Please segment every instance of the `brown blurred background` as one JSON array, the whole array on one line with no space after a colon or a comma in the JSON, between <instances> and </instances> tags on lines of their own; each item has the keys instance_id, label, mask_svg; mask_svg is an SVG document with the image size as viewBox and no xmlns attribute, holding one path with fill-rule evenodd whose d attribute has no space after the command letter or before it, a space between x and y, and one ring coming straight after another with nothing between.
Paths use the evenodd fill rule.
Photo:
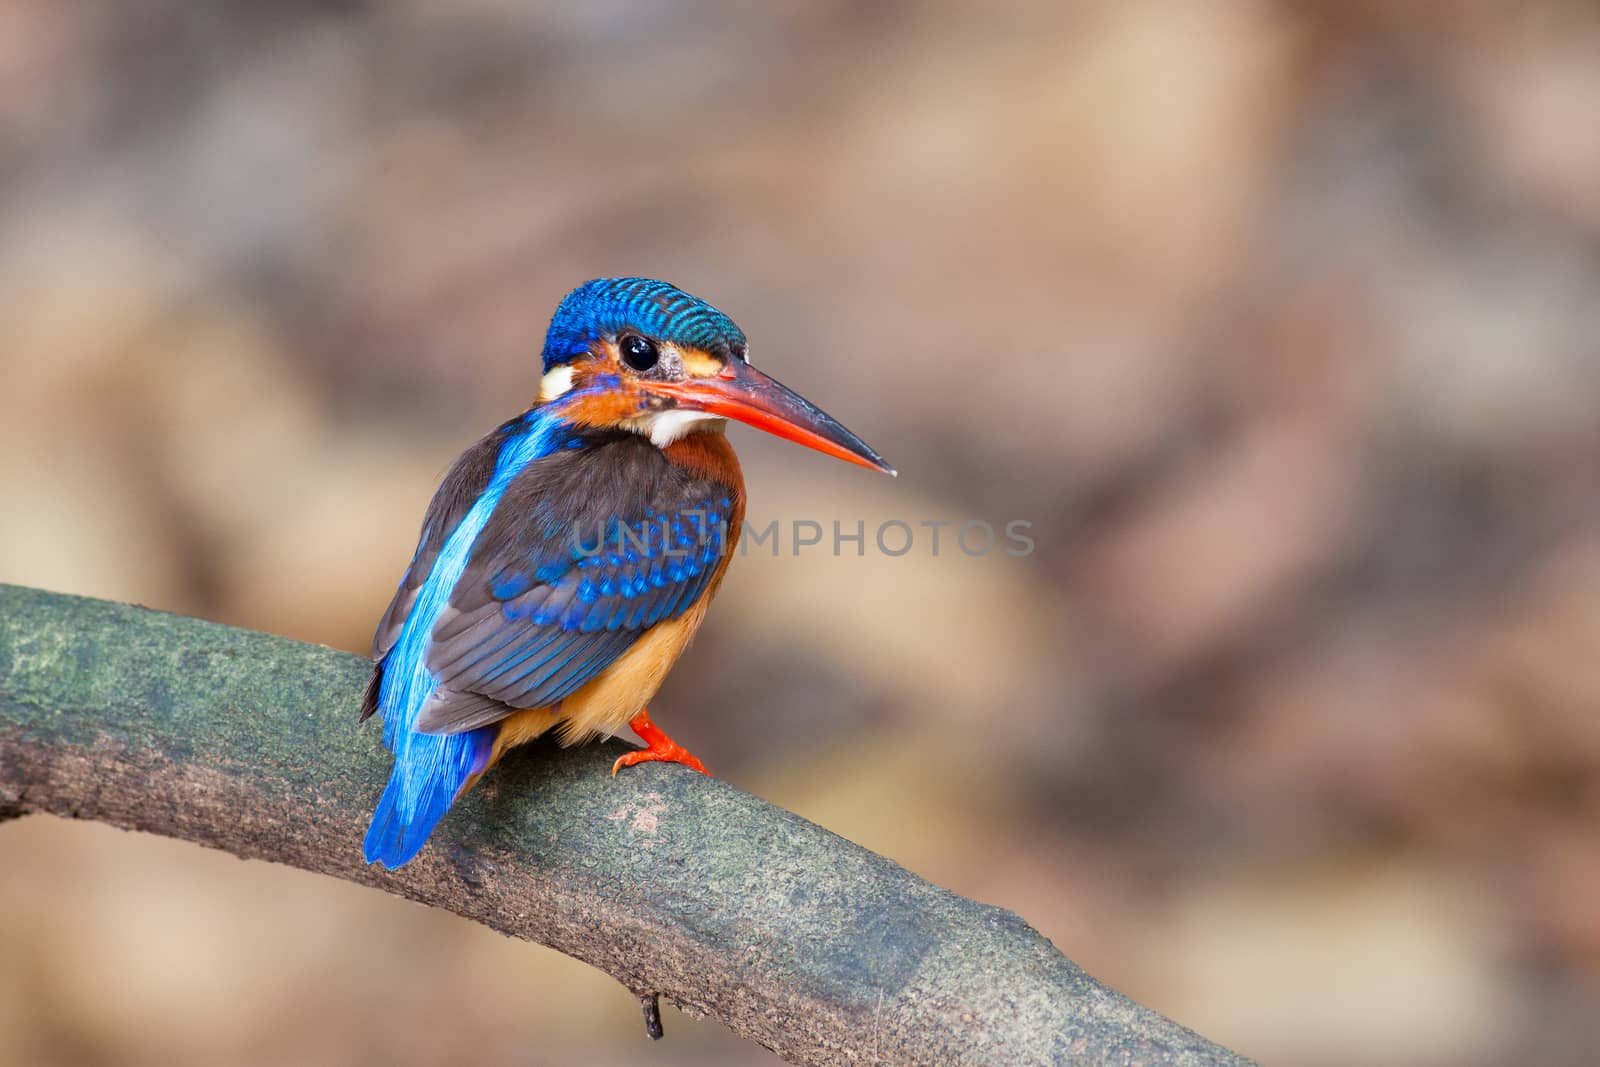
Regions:
<instances>
[{"instance_id":1,"label":"brown blurred background","mask_svg":"<svg viewBox=\"0 0 1600 1067\"><path fill-rule=\"evenodd\" d=\"M458 450L532 398L541 333L560 295L591 275L660 275L714 301L750 333L756 360L860 431L903 470L892 482L739 429L754 520L1030 520L1032 556L809 553L738 560L706 628L654 711L720 774L965 894L1017 910L1094 974L1208 1035L1277 1065L1590 1063L1600 1040L1600 16L1594 4L908 3L74 3L0 2L0 580L117 598L362 651L407 558L431 487ZM764 1051L670 1012L665 1043L647 1044L631 997L583 965L365 889L101 827L30 818L0 828L0 1062L19 1064L772 1063Z\"/></svg>"}]
</instances>

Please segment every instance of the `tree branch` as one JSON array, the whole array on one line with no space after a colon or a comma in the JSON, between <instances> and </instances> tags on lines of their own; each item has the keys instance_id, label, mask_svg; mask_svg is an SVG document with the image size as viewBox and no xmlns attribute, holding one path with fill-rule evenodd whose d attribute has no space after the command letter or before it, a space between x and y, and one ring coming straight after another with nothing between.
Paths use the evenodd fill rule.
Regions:
<instances>
[{"instance_id":1,"label":"tree branch","mask_svg":"<svg viewBox=\"0 0 1600 1067\"><path fill-rule=\"evenodd\" d=\"M658 993L799 1063L1114 1063L1235 1064L1247 1062L1096 982L1014 914L968 900L920 880L893 863L724 783L672 766L647 764L610 778L616 743L563 751L543 744L511 757L457 807L416 862L394 873L362 863L361 836L390 766L375 729L359 729L354 718L369 666L358 656L125 605L0 585L0 817L32 812L101 820L374 886L557 949L607 971L646 1001Z\"/></svg>"}]
</instances>

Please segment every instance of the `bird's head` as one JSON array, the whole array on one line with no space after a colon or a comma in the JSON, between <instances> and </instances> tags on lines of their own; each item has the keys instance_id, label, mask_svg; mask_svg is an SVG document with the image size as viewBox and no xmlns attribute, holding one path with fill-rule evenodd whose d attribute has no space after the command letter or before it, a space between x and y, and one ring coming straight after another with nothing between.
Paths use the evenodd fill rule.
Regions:
<instances>
[{"instance_id":1,"label":"bird's head","mask_svg":"<svg viewBox=\"0 0 1600 1067\"><path fill-rule=\"evenodd\" d=\"M639 278L590 280L565 296L553 317L544 347L540 403L561 406L564 419L576 425L631 430L662 448L690 432L722 425L724 419L734 419L849 462L893 474L893 469L860 438L799 395L749 364L746 337L736 324L711 305L665 282Z\"/></svg>"}]
</instances>

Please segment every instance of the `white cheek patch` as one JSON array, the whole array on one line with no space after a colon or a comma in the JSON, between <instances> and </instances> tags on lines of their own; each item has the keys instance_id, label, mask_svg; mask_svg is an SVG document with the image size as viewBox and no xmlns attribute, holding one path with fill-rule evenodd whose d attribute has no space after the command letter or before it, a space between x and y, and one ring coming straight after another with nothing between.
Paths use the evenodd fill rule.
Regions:
<instances>
[{"instance_id":1,"label":"white cheek patch","mask_svg":"<svg viewBox=\"0 0 1600 1067\"><path fill-rule=\"evenodd\" d=\"M664 448L692 432L698 430L717 432L725 427L726 421L723 417L704 412L680 410L672 410L648 414L624 423L626 427L646 437L658 448Z\"/></svg>"},{"instance_id":2,"label":"white cheek patch","mask_svg":"<svg viewBox=\"0 0 1600 1067\"><path fill-rule=\"evenodd\" d=\"M563 395L572 388L574 371L570 365L560 365L544 374L541 380L539 398L542 403L547 403Z\"/></svg>"}]
</instances>

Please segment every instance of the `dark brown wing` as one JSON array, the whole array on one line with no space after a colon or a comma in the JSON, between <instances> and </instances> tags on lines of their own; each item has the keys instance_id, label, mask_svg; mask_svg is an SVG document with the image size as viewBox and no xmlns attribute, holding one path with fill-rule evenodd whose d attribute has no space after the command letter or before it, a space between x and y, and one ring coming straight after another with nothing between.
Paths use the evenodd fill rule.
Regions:
<instances>
[{"instance_id":1,"label":"dark brown wing","mask_svg":"<svg viewBox=\"0 0 1600 1067\"><path fill-rule=\"evenodd\" d=\"M474 544L465 569L431 635L425 661L439 686L419 715L414 728L429 733L457 733L498 720L515 708L551 706L594 678L655 624L683 613L702 596L722 564L723 524L730 520L734 491L719 481L672 463L649 442L628 432L591 435L533 462L512 482Z\"/></svg>"},{"instance_id":2,"label":"dark brown wing","mask_svg":"<svg viewBox=\"0 0 1600 1067\"><path fill-rule=\"evenodd\" d=\"M375 633L371 654L377 665L363 698L360 718L363 722L376 711L382 675L382 661L397 640L417 597L449 535L489 484L503 443L517 425L517 420L511 420L467 449L454 463L436 491L425 514L415 553Z\"/></svg>"}]
</instances>

